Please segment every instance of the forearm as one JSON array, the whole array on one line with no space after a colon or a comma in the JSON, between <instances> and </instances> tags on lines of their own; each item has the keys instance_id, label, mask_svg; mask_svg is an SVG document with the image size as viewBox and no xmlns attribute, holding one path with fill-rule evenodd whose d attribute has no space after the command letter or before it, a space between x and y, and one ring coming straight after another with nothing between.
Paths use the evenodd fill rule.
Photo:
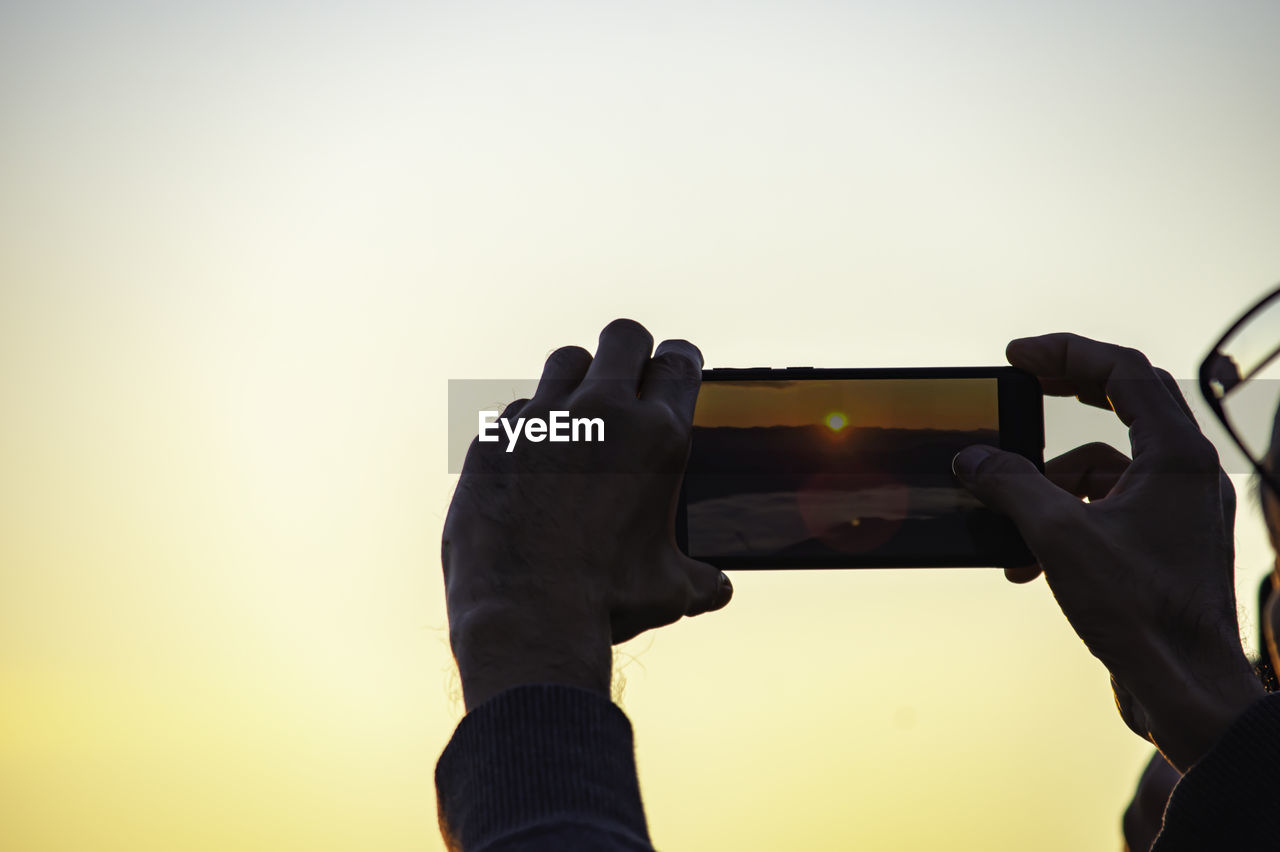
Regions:
<instances>
[{"instance_id":1,"label":"forearm","mask_svg":"<svg viewBox=\"0 0 1280 852\"><path fill-rule=\"evenodd\" d=\"M463 719L437 765L436 779L441 830L451 850L551 849L651 850L636 773L631 727L623 712L596 692L561 685L543 684L509 689L474 709Z\"/></svg>"}]
</instances>

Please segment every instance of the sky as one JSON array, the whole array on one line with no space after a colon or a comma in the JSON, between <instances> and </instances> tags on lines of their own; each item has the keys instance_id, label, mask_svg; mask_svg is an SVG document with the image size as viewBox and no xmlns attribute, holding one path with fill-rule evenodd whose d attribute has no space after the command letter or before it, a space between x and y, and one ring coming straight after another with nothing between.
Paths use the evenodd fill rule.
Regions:
<instances>
[{"instance_id":1,"label":"sky","mask_svg":"<svg viewBox=\"0 0 1280 852\"><path fill-rule=\"evenodd\" d=\"M1000 365L1009 338L1063 329L1136 347L1186 381L1229 321L1280 280L1279 6L1271 2L689 2L51 3L0 6L0 777L0 818L6 848L29 850L439 850L432 769L462 711L448 648L439 561L440 529L454 483L447 456L449 380L534 379L547 352L566 343L592 347L600 328L619 315L698 344L711 367ZM660 848L1118 849L1119 818L1149 750L1116 717L1105 672L1069 629L1043 582L1013 587L994 569L738 573L729 608L644 635L618 650L618 692L633 723L650 830ZM1237 563L1243 632L1252 637L1254 588L1274 561L1240 475ZM1126 443L1109 414L1053 399L1045 406L1049 455L1092 439ZM1245 469L1212 430L1231 473Z\"/></svg>"}]
</instances>

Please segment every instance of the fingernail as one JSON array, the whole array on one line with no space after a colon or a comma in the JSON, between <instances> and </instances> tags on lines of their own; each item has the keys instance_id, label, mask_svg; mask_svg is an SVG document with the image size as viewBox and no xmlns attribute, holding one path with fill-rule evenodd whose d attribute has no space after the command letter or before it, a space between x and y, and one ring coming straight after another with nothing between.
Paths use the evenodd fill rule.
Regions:
<instances>
[{"instance_id":1,"label":"fingernail","mask_svg":"<svg viewBox=\"0 0 1280 852\"><path fill-rule=\"evenodd\" d=\"M972 445L960 451L952 459L952 473L962 480L971 480L982 461L996 451L993 447L982 445Z\"/></svg>"},{"instance_id":2,"label":"fingernail","mask_svg":"<svg viewBox=\"0 0 1280 852\"><path fill-rule=\"evenodd\" d=\"M733 594L733 587L731 582L725 572L720 573L715 605L716 609L728 603Z\"/></svg>"}]
</instances>

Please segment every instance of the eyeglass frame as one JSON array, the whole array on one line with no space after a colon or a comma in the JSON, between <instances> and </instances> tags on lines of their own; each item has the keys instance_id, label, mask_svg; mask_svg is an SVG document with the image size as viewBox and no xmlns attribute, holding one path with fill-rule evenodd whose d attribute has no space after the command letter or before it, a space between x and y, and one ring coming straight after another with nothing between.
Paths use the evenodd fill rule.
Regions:
<instances>
[{"instance_id":1,"label":"eyeglass frame","mask_svg":"<svg viewBox=\"0 0 1280 852\"><path fill-rule=\"evenodd\" d=\"M1224 344L1244 326L1280 297L1280 286L1260 300L1234 322L1215 344L1201 362L1198 378L1201 394L1228 434L1250 462L1261 479L1271 490L1274 497L1280 498L1280 479L1268 470L1261 459L1255 459L1253 454L1240 437L1226 415L1222 404L1227 392L1221 397L1213 390L1211 370L1216 360L1227 357L1221 351ZM1249 379L1241 379L1242 384Z\"/></svg>"}]
</instances>

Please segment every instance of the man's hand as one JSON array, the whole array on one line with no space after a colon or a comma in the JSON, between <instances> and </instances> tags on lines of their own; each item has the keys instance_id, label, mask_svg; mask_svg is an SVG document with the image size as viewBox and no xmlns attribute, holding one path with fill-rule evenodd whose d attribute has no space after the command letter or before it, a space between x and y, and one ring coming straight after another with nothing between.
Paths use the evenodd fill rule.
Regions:
<instances>
[{"instance_id":1,"label":"man's hand","mask_svg":"<svg viewBox=\"0 0 1280 852\"><path fill-rule=\"evenodd\" d=\"M956 456L954 468L961 481L987 505L1012 517L1036 558L1062 610L1087 647L1110 671L1118 708L1130 729L1153 742L1176 768L1185 771L1203 755L1241 712L1265 694L1240 646L1234 590L1234 494L1210 442L1202 435L1173 380L1153 367L1142 353L1066 333L1011 341L1006 352L1011 364L1039 376L1047 394L1076 396L1083 402L1114 410L1129 429L1133 462L1103 445L1087 445L1045 466L1059 485L1039 474L1026 458L987 447L968 447Z\"/></svg>"},{"instance_id":2,"label":"man's hand","mask_svg":"<svg viewBox=\"0 0 1280 852\"><path fill-rule=\"evenodd\" d=\"M692 415L700 383L702 358L698 348L683 340L664 340L651 359L652 336L632 320L615 320L602 331L595 357L580 347L564 347L550 354L533 398L511 403L502 418L548 418L550 411L569 411L571 417L601 418L604 424L604 442L559 443L519 441L509 453L503 443L472 443L445 522L442 553L451 643L459 666L465 703L469 710L505 688L528 683L564 683L608 693L611 671L611 646L649 629L726 605L733 592L727 577L713 566L687 558L675 547L674 520L680 484L690 445Z\"/></svg>"}]
</instances>

